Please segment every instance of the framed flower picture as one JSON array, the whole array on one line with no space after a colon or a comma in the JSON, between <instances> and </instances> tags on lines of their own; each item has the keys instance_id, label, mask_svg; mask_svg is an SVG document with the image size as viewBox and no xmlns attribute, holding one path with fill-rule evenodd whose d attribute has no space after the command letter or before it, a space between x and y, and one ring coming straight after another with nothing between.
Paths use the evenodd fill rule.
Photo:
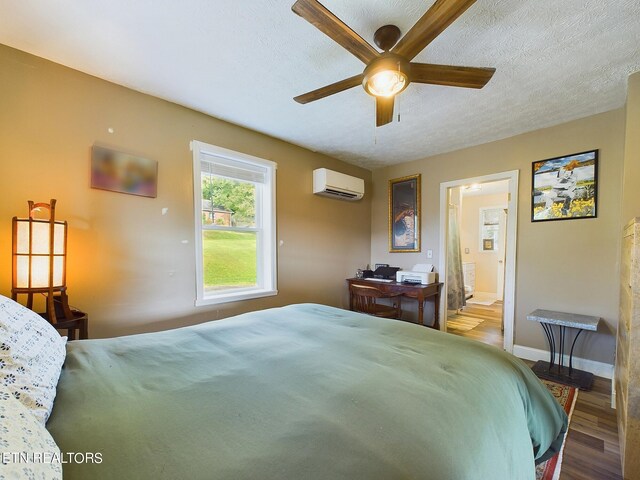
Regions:
<instances>
[{"instance_id":1,"label":"framed flower picture","mask_svg":"<svg viewBox=\"0 0 640 480\"><path fill-rule=\"evenodd\" d=\"M389 252L420 252L420 214L421 192L421 174L389 180L389 217L388 221L389 241Z\"/></svg>"},{"instance_id":2,"label":"framed flower picture","mask_svg":"<svg viewBox=\"0 0 640 480\"><path fill-rule=\"evenodd\" d=\"M532 201L531 214L532 222L587 218L595 218L597 214L597 196L598 150L585 152L534 162L532 166Z\"/></svg>"}]
</instances>

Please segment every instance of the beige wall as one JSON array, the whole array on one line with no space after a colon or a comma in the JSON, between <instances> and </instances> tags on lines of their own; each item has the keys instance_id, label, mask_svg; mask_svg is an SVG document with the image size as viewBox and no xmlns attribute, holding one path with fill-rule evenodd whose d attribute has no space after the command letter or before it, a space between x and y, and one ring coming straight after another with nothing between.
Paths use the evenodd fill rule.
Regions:
<instances>
[{"instance_id":1,"label":"beige wall","mask_svg":"<svg viewBox=\"0 0 640 480\"><path fill-rule=\"evenodd\" d=\"M27 215L27 200L44 201L58 199L58 217L70 222L68 280L71 304L89 312L91 336L101 337L161 329L219 318L247 311L298 302L317 302L337 306L346 305L345 279L370 260L370 194L363 201L350 203L312 195L312 169L326 167L365 178L367 191L371 186L371 172L190 110L98 79L10 48L0 45L0 226L0 294L9 295L11 283L11 217ZM195 308L195 268L191 154L188 146L192 138L277 162L277 216L278 240L285 243L278 249L278 296L232 304ZM89 189L89 156L92 143L100 142L159 161L158 199L151 199ZM169 207L168 215L161 216L161 208Z\"/></svg>"},{"instance_id":2,"label":"beige wall","mask_svg":"<svg viewBox=\"0 0 640 480\"><path fill-rule=\"evenodd\" d=\"M475 263L476 292L497 293L498 261L504 258L504 228L500 233L498 251L480 251L480 209L496 207L506 208L508 203L508 195L504 194L498 194L463 196L461 212L460 234L462 255L462 261ZM470 253L465 252L468 247Z\"/></svg>"},{"instance_id":3,"label":"beige wall","mask_svg":"<svg viewBox=\"0 0 640 480\"><path fill-rule=\"evenodd\" d=\"M609 363L613 361L618 310L618 279L621 224L620 220L625 114L624 110L620 109L549 128L462 150L376 170L373 174L372 234L371 261L406 267L426 260L426 250L432 249L435 257L428 262L438 265L439 221L439 183L510 170L520 170L517 246L515 344L542 349L547 349L541 327L526 320L526 314L538 307L601 316L606 320L598 333L586 335L576 348L576 356ZM600 150L598 204L598 218L532 224L530 218L531 192L531 162L596 148ZM387 253L387 183L389 179L417 173L422 173L422 253Z\"/></svg>"},{"instance_id":4,"label":"beige wall","mask_svg":"<svg viewBox=\"0 0 640 480\"><path fill-rule=\"evenodd\" d=\"M634 217L640 217L640 105L640 71L629 77L627 102L626 107L626 126L625 149L624 177L622 219L624 225Z\"/></svg>"}]
</instances>

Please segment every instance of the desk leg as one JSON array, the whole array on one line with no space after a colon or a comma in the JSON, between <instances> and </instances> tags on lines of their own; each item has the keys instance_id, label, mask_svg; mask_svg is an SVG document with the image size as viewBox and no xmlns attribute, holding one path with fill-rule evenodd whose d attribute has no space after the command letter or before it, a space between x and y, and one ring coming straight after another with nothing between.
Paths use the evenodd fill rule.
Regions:
<instances>
[{"instance_id":1,"label":"desk leg","mask_svg":"<svg viewBox=\"0 0 640 480\"><path fill-rule=\"evenodd\" d=\"M423 318L424 314L424 299L422 298L418 298L418 324L422 326L424 326L424 322Z\"/></svg>"},{"instance_id":2,"label":"desk leg","mask_svg":"<svg viewBox=\"0 0 640 480\"><path fill-rule=\"evenodd\" d=\"M433 328L437 330L440 330L439 319L439 313L440 295L438 292L437 294L433 296L434 302L434 321Z\"/></svg>"}]
</instances>

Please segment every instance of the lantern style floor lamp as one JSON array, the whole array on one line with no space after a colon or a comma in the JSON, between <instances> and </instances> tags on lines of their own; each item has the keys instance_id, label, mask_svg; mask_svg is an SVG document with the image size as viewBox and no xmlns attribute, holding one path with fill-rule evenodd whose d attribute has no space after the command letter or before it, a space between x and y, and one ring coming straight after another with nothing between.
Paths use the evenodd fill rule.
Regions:
<instances>
[{"instance_id":1,"label":"lantern style floor lamp","mask_svg":"<svg viewBox=\"0 0 640 480\"><path fill-rule=\"evenodd\" d=\"M66 278L67 240L67 222L55 220L56 199L52 199L49 204L28 201L29 211L29 218L21 219L14 216L12 225L13 243L12 299L17 301L19 294L27 294L27 308L33 309L35 293L46 296L46 311L40 314L58 329L66 329L70 340L75 339L75 329L79 330L80 339L88 338L87 326L88 320L87 315L83 312L70 308L68 301ZM40 219L34 218L35 213L41 210L48 210L49 219Z\"/></svg>"}]
</instances>

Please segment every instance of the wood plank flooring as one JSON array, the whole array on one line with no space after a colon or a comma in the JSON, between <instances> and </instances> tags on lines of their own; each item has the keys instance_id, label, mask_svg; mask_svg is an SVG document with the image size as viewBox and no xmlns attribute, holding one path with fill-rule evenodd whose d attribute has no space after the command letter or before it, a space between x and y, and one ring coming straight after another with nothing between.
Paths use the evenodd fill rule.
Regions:
<instances>
[{"instance_id":1,"label":"wood plank flooring","mask_svg":"<svg viewBox=\"0 0 640 480\"><path fill-rule=\"evenodd\" d=\"M592 391L579 391L566 442L560 480L622 480L621 463L616 418L616 411L611 408L611 380L596 376Z\"/></svg>"},{"instance_id":2,"label":"wood plank flooring","mask_svg":"<svg viewBox=\"0 0 640 480\"><path fill-rule=\"evenodd\" d=\"M499 348L503 348L503 336L501 327L502 317L502 302L496 302L492 305L488 306L476 304L469 304L462 309L457 315L448 314L448 323L450 317L453 325L447 325L447 332L462 336L493 345ZM460 320L463 324L466 317L469 321L476 320L482 320L482 322L473 329L466 331L456 329L456 320Z\"/></svg>"},{"instance_id":3,"label":"wood plank flooring","mask_svg":"<svg viewBox=\"0 0 640 480\"><path fill-rule=\"evenodd\" d=\"M596 376L592 391L579 391L565 446L560 480L622 480L619 446L616 419L616 411L611 408L611 380ZM502 348L503 343L501 328L501 305L495 304L491 306L469 305L463 310L462 315L487 317L476 327L469 331L456 333L455 329L450 329L450 333L457 334ZM525 361L531 367L535 362Z\"/></svg>"}]
</instances>

